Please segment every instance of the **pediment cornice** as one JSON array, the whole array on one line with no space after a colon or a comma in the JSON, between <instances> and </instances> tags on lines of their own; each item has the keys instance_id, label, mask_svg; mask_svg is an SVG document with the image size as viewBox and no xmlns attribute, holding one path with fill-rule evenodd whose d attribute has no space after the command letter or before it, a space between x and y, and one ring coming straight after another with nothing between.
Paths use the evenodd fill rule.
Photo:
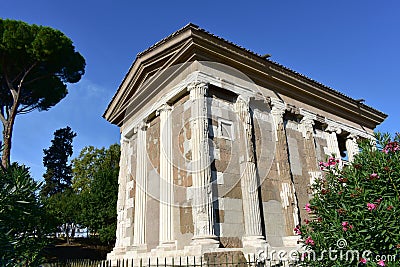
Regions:
<instances>
[{"instance_id":1,"label":"pediment cornice","mask_svg":"<svg viewBox=\"0 0 400 267\"><path fill-rule=\"evenodd\" d=\"M172 66L192 61L211 61L225 64L241 71L253 80L256 84L272 90L278 94L282 94L349 120L366 127L373 129L385 119L387 115L320 83L251 51L212 34L193 24L189 24L144 51L139 53L118 89L103 116L112 123L121 126L123 122L125 112L131 100L144 88L151 88L144 85L158 75L162 75L162 71Z\"/></svg>"}]
</instances>

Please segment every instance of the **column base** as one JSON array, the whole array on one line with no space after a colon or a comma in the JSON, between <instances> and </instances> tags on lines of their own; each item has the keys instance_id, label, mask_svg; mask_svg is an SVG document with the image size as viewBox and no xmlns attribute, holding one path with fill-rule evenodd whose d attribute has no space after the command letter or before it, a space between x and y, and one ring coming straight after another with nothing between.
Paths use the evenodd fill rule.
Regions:
<instances>
[{"instance_id":1,"label":"column base","mask_svg":"<svg viewBox=\"0 0 400 267\"><path fill-rule=\"evenodd\" d=\"M190 245L184 247L185 253L185 254L192 255L201 255L205 253L203 252L210 252L215 251L218 247L219 249L219 241L217 237L213 235L209 235L211 236L198 236L191 239L193 239Z\"/></svg>"},{"instance_id":2,"label":"column base","mask_svg":"<svg viewBox=\"0 0 400 267\"><path fill-rule=\"evenodd\" d=\"M134 245L133 245L126 247L126 255L136 256L138 254L143 253L147 253L147 244L136 244Z\"/></svg>"},{"instance_id":3,"label":"column base","mask_svg":"<svg viewBox=\"0 0 400 267\"><path fill-rule=\"evenodd\" d=\"M301 247L301 245L299 241L300 240L300 236L285 236L287 237L282 237L283 245L286 247Z\"/></svg>"},{"instance_id":4,"label":"column base","mask_svg":"<svg viewBox=\"0 0 400 267\"><path fill-rule=\"evenodd\" d=\"M266 251L270 246L267 242L263 236L246 236L242 238L243 248L243 252L246 254L256 254L260 252L261 251Z\"/></svg>"},{"instance_id":5,"label":"column base","mask_svg":"<svg viewBox=\"0 0 400 267\"><path fill-rule=\"evenodd\" d=\"M157 246L156 250L163 251L168 251L177 250L177 241L175 240L171 240L173 241L169 241L159 242L161 243Z\"/></svg>"},{"instance_id":6,"label":"column base","mask_svg":"<svg viewBox=\"0 0 400 267\"><path fill-rule=\"evenodd\" d=\"M107 260L112 260L116 259L125 254L126 250L126 248L124 247L114 247L114 248L111 252L107 254Z\"/></svg>"}]
</instances>

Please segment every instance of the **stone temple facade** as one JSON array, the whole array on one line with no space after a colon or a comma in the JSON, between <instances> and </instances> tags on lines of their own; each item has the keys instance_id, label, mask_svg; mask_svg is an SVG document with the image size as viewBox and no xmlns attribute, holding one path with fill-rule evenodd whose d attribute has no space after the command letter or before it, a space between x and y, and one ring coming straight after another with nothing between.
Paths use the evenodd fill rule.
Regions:
<instances>
[{"instance_id":1,"label":"stone temple facade","mask_svg":"<svg viewBox=\"0 0 400 267\"><path fill-rule=\"evenodd\" d=\"M199 256L208 253L238 252L248 255L262 250L299 248L293 229L307 217L304 207L312 196L311 184L322 175L317 163L333 153L343 164L352 160L358 149L357 142L361 139L373 139L373 129L385 119L386 115L364 104L270 60L207 32L195 25L189 24L138 55L104 114L108 121L120 127L121 137L121 156L119 180L119 194L117 206L118 220L115 249L108 255L109 259L135 259L153 257Z\"/></svg>"}]
</instances>

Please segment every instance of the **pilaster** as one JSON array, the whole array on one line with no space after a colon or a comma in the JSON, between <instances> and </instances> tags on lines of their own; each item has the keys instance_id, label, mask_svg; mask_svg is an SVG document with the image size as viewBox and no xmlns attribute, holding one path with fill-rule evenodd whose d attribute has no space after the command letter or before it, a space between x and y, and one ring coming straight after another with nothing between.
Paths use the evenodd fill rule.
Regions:
<instances>
[{"instance_id":1,"label":"pilaster","mask_svg":"<svg viewBox=\"0 0 400 267\"><path fill-rule=\"evenodd\" d=\"M260 204L258 194L258 183L256 173L256 167L254 154L253 133L253 128L248 100L246 100L240 96L239 96L235 105L235 110L237 114L243 130L244 146L241 150L244 152L240 158L241 186L242 190L243 210L245 231L245 235L243 238L243 248L264 248L267 243L262 233Z\"/></svg>"},{"instance_id":2,"label":"pilaster","mask_svg":"<svg viewBox=\"0 0 400 267\"><path fill-rule=\"evenodd\" d=\"M298 221L298 212L296 200L295 191L290 189L294 188L291 172L291 167L289 161L288 146L285 126L284 125L284 116L287 106L282 100L275 98L271 98L271 113L274 123L276 139L275 154L274 164L276 164L277 179L281 183L279 184L280 190L281 200L285 222L285 231L287 236L293 236L293 229ZM290 204L285 206L285 202Z\"/></svg>"}]
</instances>

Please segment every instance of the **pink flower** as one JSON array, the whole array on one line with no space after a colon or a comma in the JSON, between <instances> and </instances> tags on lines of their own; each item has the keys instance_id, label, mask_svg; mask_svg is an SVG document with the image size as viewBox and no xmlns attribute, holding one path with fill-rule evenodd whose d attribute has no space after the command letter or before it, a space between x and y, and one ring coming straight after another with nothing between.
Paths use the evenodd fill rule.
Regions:
<instances>
[{"instance_id":1,"label":"pink flower","mask_svg":"<svg viewBox=\"0 0 400 267\"><path fill-rule=\"evenodd\" d=\"M385 266L384 260L379 260L377 263L377 265L381 266Z\"/></svg>"},{"instance_id":2,"label":"pink flower","mask_svg":"<svg viewBox=\"0 0 400 267\"><path fill-rule=\"evenodd\" d=\"M365 264L367 263L367 259L363 258L360 258L359 262Z\"/></svg>"},{"instance_id":3,"label":"pink flower","mask_svg":"<svg viewBox=\"0 0 400 267\"><path fill-rule=\"evenodd\" d=\"M294 229L295 234L300 235L301 235L301 232L300 227L298 224Z\"/></svg>"},{"instance_id":4,"label":"pink flower","mask_svg":"<svg viewBox=\"0 0 400 267\"><path fill-rule=\"evenodd\" d=\"M328 161L326 162L319 162L320 169L323 170L326 168L333 166L334 166L339 163L339 160L334 158L335 157L329 157Z\"/></svg>"},{"instance_id":5,"label":"pink flower","mask_svg":"<svg viewBox=\"0 0 400 267\"><path fill-rule=\"evenodd\" d=\"M311 210L311 206L308 202L305 206L305 210L308 212L309 212L313 211Z\"/></svg>"},{"instance_id":6,"label":"pink flower","mask_svg":"<svg viewBox=\"0 0 400 267\"><path fill-rule=\"evenodd\" d=\"M376 173L372 173L371 175L370 173L370 180L378 179L379 177L380 176Z\"/></svg>"},{"instance_id":7,"label":"pink flower","mask_svg":"<svg viewBox=\"0 0 400 267\"><path fill-rule=\"evenodd\" d=\"M377 205L372 203L367 203L367 207L369 211L371 211L377 208Z\"/></svg>"},{"instance_id":8,"label":"pink flower","mask_svg":"<svg viewBox=\"0 0 400 267\"><path fill-rule=\"evenodd\" d=\"M327 162L319 162L320 169L323 170L329 166Z\"/></svg>"},{"instance_id":9,"label":"pink flower","mask_svg":"<svg viewBox=\"0 0 400 267\"><path fill-rule=\"evenodd\" d=\"M394 141L395 142L390 142L386 145L382 151L387 154L390 152L393 152L400 151L400 146L398 142Z\"/></svg>"},{"instance_id":10,"label":"pink flower","mask_svg":"<svg viewBox=\"0 0 400 267\"><path fill-rule=\"evenodd\" d=\"M309 224L310 221L308 219L304 219L305 224Z\"/></svg>"},{"instance_id":11,"label":"pink flower","mask_svg":"<svg viewBox=\"0 0 400 267\"><path fill-rule=\"evenodd\" d=\"M331 156L328 160L328 165L331 166L335 166L338 162L339 164L339 160L336 159L332 157Z\"/></svg>"},{"instance_id":12,"label":"pink flower","mask_svg":"<svg viewBox=\"0 0 400 267\"><path fill-rule=\"evenodd\" d=\"M314 240L313 240L310 236L306 238L305 243L308 245L314 246L315 244Z\"/></svg>"},{"instance_id":13,"label":"pink flower","mask_svg":"<svg viewBox=\"0 0 400 267\"><path fill-rule=\"evenodd\" d=\"M380 204L380 202L381 202L383 198L382 197L374 201L377 203Z\"/></svg>"},{"instance_id":14,"label":"pink flower","mask_svg":"<svg viewBox=\"0 0 400 267\"><path fill-rule=\"evenodd\" d=\"M343 231L347 231L349 226L350 227L352 228L351 224L350 226L349 223L346 221L345 221L341 223Z\"/></svg>"}]
</instances>

